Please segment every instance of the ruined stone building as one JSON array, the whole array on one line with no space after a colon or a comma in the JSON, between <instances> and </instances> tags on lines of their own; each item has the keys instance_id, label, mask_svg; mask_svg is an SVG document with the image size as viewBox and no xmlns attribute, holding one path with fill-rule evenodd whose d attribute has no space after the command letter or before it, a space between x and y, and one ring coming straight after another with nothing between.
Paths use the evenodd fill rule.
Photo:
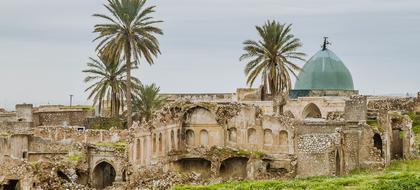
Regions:
<instances>
[{"instance_id":1,"label":"ruined stone building","mask_svg":"<svg viewBox=\"0 0 420 190\"><path fill-rule=\"evenodd\" d=\"M102 189L112 185L114 189L123 186L129 189L138 186L147 187L151 184L166 185L158 188L166 188L172 184L166 181L172 179L180 173L193 174L192 178L175 181L179 183L205 180L252 179L288 178L323 175L332 176L345 174L357 168L381 168L394 159L409 159L417 155L418 151L411 128L412 121L408 115L412 113L420 113L420 96L403 98L362 96L354 88L351 74L344 64L331 50L323 49L313 56L305 65L284 107L284 115L273 113L273 97L260 88L242 88L233 93L195 94L163 94L171 101L157 112L153 120L147 123L135 123L126 130L108 130L90 129L89 124L94 117L92 110L58 107L34 107L29 104L16 105L16 112L0 111L0 189L86 189L91 188Z\"/></svg>"},{"instance_id":2,"label":"ruined stone building","mask_svg":"<svg viewBox=\"0 0 420 190\"><path fill-rule=\"evenodd\" d=\"M273 98L263 93L261 89L238 89L236 94L183 94L165 95L175 101L163 109L151 123L132 126L133 133L128 149L128 156L132 172L141 172L150 167L160 167L166 171L191 172L199 173L206 178L248 178L257 179L264 178L327 175L341 175L358 168L380 168L393 159L409 159L418 153L411 127L411 120L406 114L410 112L419 112L420 98L399 98L360 96L354 88L351 74L341 60L330 50L325 48L313 56L305 65L296 83L284 108L285 116L273 116Z\"/></svg>"}]
</instances>

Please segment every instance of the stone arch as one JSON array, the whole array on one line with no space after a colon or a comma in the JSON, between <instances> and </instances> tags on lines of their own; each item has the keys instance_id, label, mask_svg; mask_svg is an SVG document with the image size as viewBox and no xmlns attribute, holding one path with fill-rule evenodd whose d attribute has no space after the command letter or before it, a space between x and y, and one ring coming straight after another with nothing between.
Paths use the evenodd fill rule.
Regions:
<instances>
[{"instance_id":1,"label":"stone arch","mask_svg":"<svg viewBox=\"0 0 420 190\"><path fill-rule=\"evenodd\" d=\"M20 189L20 181L16 179L10 179L12 180L7 180L9 181L5 184L1 186L0 187L1 188L5 190L11 190Z\"/></svg>"},{"instance_id":2,"label":"stone arch","mask_svg":"<svg viewBox=\"0 0 420 190\"><path fill-rule=\"evenodd\" d=\"M195 135L193 130L189 129L186 131L186 144L189 145L194 145L195 141Z\"/></svg>"},{"instance_id":3,"label":"stone arch","mask_svg":"<svg viewBox=\"0 0 420 190\"><path fill-rule=\"evenodd\" d=\"M141 158L141 144L140 139L137 139L136 142L136 152L135 150L136 154L136 160L140 160Z\"/></svg>"},{"instance_id":4,"label":"stone arch","mask_svg":"<svg viewBox=\"0 0 420 190\"><path fill-rule=\"evenodd\" d=\"M307 118L322 118L322 116L321 112L319 108L316 104L312 103L307 104L303 110L302 114L302 118L306 119Z\"/></svg>"},{"instance_id":5,"label":"stone arch","mask_svg":"<svg viewBox=\"0 0 420 190\"><path fill-rule=\"evenodd\" d=\"M231 142L235 142L236 144L237 140L237 129L234 127L230 128L228 130L228 140Z\"/></svg>"},{"instance_id":6,"label":"stone arch","mask_svg":"<svg viewBox=\"0 0 420 190\"><path fill-rule=\"evenodd\" d=\"M213 113L209 110L205 108L197 106L190 109L189 109L184 117L187 124L192 125L204 125L202 124L209 125L218 125L215 114Z\"/></svg>"},{"instance_id":7,"label":"stone arch","mask_svg":"<svg viewBox=\"0 0 420 190\"><path fill-rule=\"evenodd\" d=\"M383 152L382 145L383 145L381 136L377 133L375 133L373 137L373 144L376 149L380 151L381 155L381 157L383 156Z\"/></svg>"},{"instance_id":8,"label":"stone arch","mask_svg":"<svg viewBox=\"0 0 420 190\"><path fill-rule=\"evenodd\" d=\"M209 142L207 141L209 141L208 137L209 138L207 130L203 129L200 131L200 145L205 146L207 146Z\"/></svg>"},{"instance_id":9,"label":"stone arch","mask_svg":"<svg viewBox=\"0 0 420 190\"><path fill-rule=\"evenodd\" d=\"M171 130L170 135L171 142L170 140L171 144L171 148L172 150L175 149L175 137L174 130Z\"/></svg>"},{"instance_id":10,"label":"stone arch","mask_svg":"<svg viewBox=\"0 0 420 190\"><path fill-rule=\"evenodd\" d=\"M186 172L188 173L193 172L201 174L204 177L210 177L211 173L211 163L209 160L202 158L184 158L180 159L175 162L174 163L176 167L179 172Z\"/></svg>"},{"instance_id":11,"label":"stone arch","mask_svg":"<svg viewBox=\"0 0 420 190\"><path fill-rule=\"evenodd\" d=\"M256 130L254 128L250 128L247 130L248 136L248 143L252 144L256 144L257 142L257 137Z\"/></svg>"},{"instance_id":12,"label":"stone arch","mask_svg":"<svg viewBox=\"0 0 420 190\"><path fill-rule=\"evenodd\" d=\"M111 186L115 180L116 174L116 172L113 166L109 163L105 161L103 161L98 164L95 167L93 171L93 179L94 187L98 189L102 189L106 187Z\"/></svg>"},{"instance_id":13,"label":"stone arch","mask_svg":"<svg viewBox=\"0 0 420 190\"><path fill-rule=\"evenodd\" d=\"M278 144L281 145L288 145L288 132L285 130L281 130L279 134L279 140Z\"/></svg>"},{"instance_id":14,"label":"stone arch","mask_svg":"<svg viewBox=\"0 0 420 190\"><path fill-rule=\"evenodd\" d=\"M221 177L226 178L239 178L243 179L247 177L247 164L249 159L245 157L232 157L222 161L220 166L219 173Z\"/></svg>"},{"instance_id":15,"label":"stone arch","mask_svg":"<svg viewBox=\"0 0 420 190\"><path fill-rule=\"evenodd\" d=\"M269 145L273 144L273 139L272 130L270 129L264 129L264 145Z\"/></svg>"}]
</instances>

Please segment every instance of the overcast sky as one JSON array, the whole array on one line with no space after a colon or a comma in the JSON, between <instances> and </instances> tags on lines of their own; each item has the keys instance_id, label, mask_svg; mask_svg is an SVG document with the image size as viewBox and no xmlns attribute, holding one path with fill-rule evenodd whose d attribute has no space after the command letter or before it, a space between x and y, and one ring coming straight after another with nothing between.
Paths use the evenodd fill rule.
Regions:
<instances>
[{"instance_id":1,"label":"overcast sky","mask_svg":"<svg viewBox=\"0 0 420 190\"><path fill-rule=\"evenodd\" d=\"M329 48L342 59L352 73L355 87L363 94L413 93L420 90L420 1L412 0L277 0L149 0L148 4L157 6L155 17L165 21L161 26L165 34L160 39L162 55L157 58L155 66L144 64L134 74L145 83L156 82L164 93L179 92L234 92L237 87L245 87L244 63L239 63L238 58L242 52L242 42L247 39L256 39L255 25L261 25L268 19L274 19L283 23L292 23L294 35L301 39L304 45L301 50L309 55L307 59L319 50L323 36L328 36L333 45ZM106 13L102 5L106 1L96 0L0 0L0 107L13 108L15 103L54 104L69 104L69 94L74 94L75 104L89 104L84 89L88 86L82 82L85 75L80 71L85 68L88 57L95 56L92 29L94 24L101 21L92 17L92 13ZM298 62L301 67L305 63Z\"/></svg>"}]
</instances>

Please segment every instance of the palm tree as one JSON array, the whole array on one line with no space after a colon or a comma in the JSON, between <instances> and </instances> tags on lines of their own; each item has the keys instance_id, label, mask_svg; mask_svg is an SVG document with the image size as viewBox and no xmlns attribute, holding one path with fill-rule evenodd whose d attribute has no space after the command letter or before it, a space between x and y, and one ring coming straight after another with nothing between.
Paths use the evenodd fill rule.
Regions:
<instances>
[{"instance_id":1,"label":"palm tree","mask_svg":"<svg viewBox=\"0 0 420 190\"><path fill-rule=\"evenodd\" d=\"M156 23L163 22L152 19L154 18L149 15L154 12L155 6L145 7L146 0L108 0L108 4L104 5L111 15L109 16L102 14L94 14L93 16L104 19L109 23L94 25L94 33L99 33L99 35L94 41L101 39L96 49L97 50L110 57L119 56L123 57L126 63L126 68L131 68L131 64L138 65L142 57L145 61L151 65L154 63L153 58L160 54L160 50L158 41L155 35L162 35L163 33L161 29L155 26ZM131 93L126 93L127 109L127 125L132 126L132 97ZM131 74L131 69L127 69L126 86L128 91L132 92L132 87L130 81L132 77Z\"/></svg>"},{"instance_id":2,"label":"palm tree","mask_svg":"<svg viewBox=\"0 0 420 190\"><path fill-rule=\"evenodd\" d=\"M160 88L158 87L154 84L154 83L150 85L140 85L136 94L136 96L134 99L134 117L141 121L145 120L146 122L150 120L154 114L156 110L160 109L166 101L167 100L163 97L159 95Z\"/></svg>"},{"instance_id":3,"label":"palm tree","mask_svg":"<svg viewBox=\"0 0 420 190\"><path fill-rule=\"evenodd\" d=\"M252 86L256 78L260 75L264 93L271 93L274 99L274 111L282 114L283 110L282 110L291 87L290 73L297 77L296 72L302 69L292 61L297 60L304 61L305 54L297 51L302 45L299 39L294 37L291 33L291 24L281 24L275 21L268 21L262 26L256 26L256 29L261 39L257 41L251 40L246 40L243 44L245 53L240 57L240 61L249 60L244 70L247 77L246 83L250 86Z\"/></svg>"},{"instance_id":4,"label":"palm tree","mask_svg":"<svg viewBox=\"0 0 420 190\"><path fill-rule=\"evenodd\" d=\"M87 83L94 82L84 91L91 91L87 99L93 99L93 104L99 106L99 111L101 111L103 106L104 101L107 104L110 99L111 101L111 117L119 117L119 111L123 110L124 104L123 102L127 87L126 86L126 78L127 67L121 64L118 59L109 59L104 56L98 56L100 60L90 58L90 62L87 63L88 69L82 71L89 75L83 80ZM132 85L138 85L141 83L136 77L131 77Z\"/></svg>"}]
</instances>

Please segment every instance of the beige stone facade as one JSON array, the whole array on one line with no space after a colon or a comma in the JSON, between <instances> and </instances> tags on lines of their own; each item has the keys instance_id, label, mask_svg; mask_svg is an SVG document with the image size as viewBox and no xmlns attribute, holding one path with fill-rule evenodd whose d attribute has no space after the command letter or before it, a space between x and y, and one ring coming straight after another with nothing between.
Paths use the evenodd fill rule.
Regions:
<instances>
[{"instance_id":1,"label":"beige stone facade","mask_svg":"<svg viewBox=\"0 0 420 190\"><path fill-rule=\"evenodd\" d=\"M172 101L158 112L150 123L136 123L127 130L94 130L84 126L91 113L75 110L48 107L34 108L29 104L18 105L15 112L0 112L0 188L31 189L54 189L65 186L69 189L101 189L108 186L131 188L137 187L158 188L168 188L171 184L164 181L176 179L180 183L195 181L219 181L231 179L263 179L300 177L324 175L331 176L342 175L359 168L382 168L393 159L410 159L418 154L410 119L406 114L419 111L420 98L402 98L355 96L315 96L290 98L284 108L284 115L276 115L273 111L273 103L267 95L262 96L259 89L238 89L236 94L197 94L167 95Z\"/></svg>"}]
</instances>

